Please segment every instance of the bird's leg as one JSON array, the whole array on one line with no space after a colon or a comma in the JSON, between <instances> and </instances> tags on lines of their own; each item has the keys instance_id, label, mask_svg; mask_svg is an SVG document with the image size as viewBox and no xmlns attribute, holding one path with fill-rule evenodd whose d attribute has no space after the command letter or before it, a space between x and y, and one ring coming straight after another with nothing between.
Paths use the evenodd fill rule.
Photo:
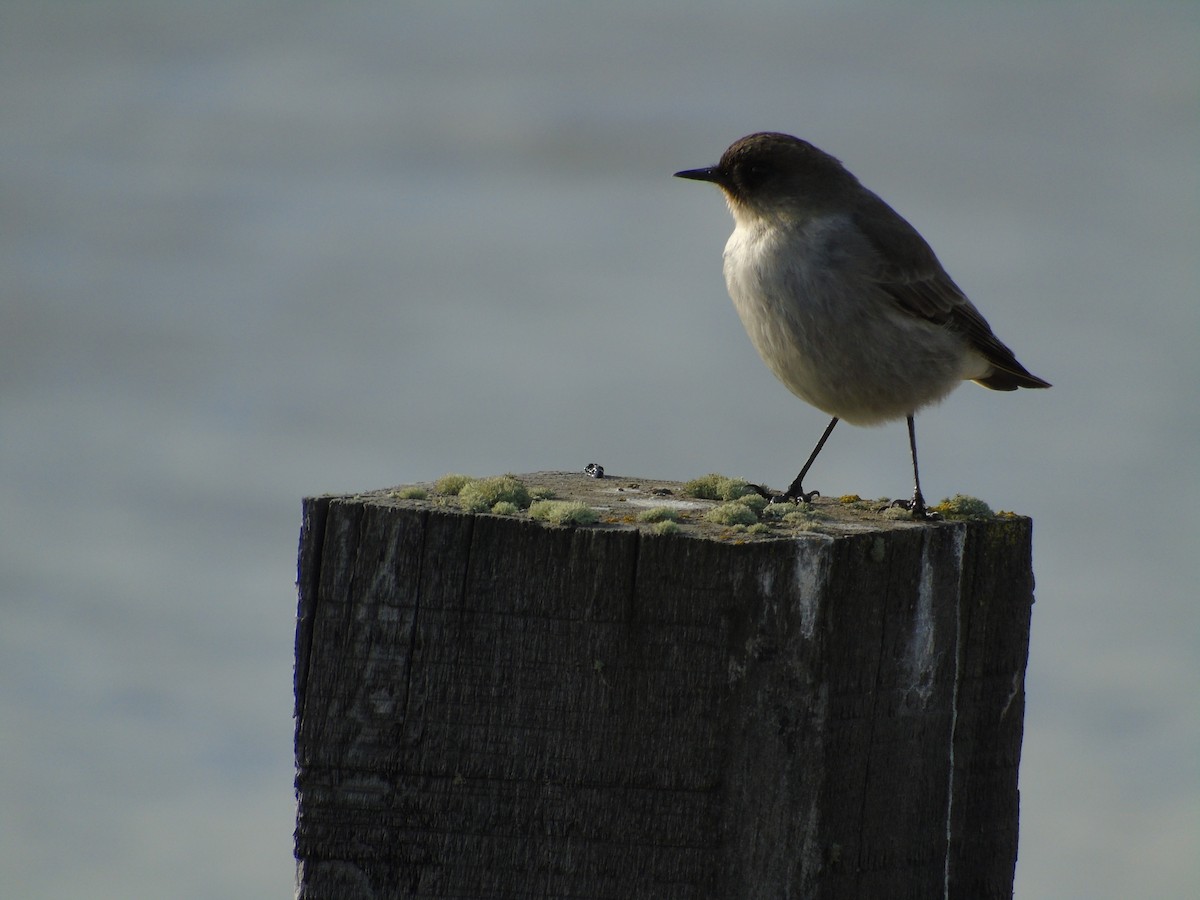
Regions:
<instances>
[{"instance_id":1,"label":"bird's leg","mask_svg":"<svg viewBox=\"0 0 1200 900\"><path fill-rule=\"evenodd\" d=\"M783 495L774 493L756 485L752 485L761 496L773 502L789 501L794 502L811 502L812 498L821 495L816 491L804 492L801 483L839 420L833 417L800 472Z\"/></svg>"},{"instance_id":2,"label":"bird's leg","mask_svg":"<svg viewBox=\"0 0 1200 900\"><path fill-rule=\"evenodd\" d=\"M819 495L818 491L804 492L802 486L802 482L839 420L838 417L833 417L820 438L800 472L789 487L785 494L787 498L809 503L812 498Z\"/></svg>"},{"instance_id":3,"label":"bird's leg","mask_svg":"<svg viewBox=\"0 0 1200 900\"><path fill-rule=\"evenodd\" d=\"M927 509L920 487L915 436L915 425L913 415L908 415L907 420L910 447L914 476L914 493L911 501L893 501L891 506L904 508L910 510L914 519L932 520L940 518L940 515Z\"/></svg>"}]
</instances>

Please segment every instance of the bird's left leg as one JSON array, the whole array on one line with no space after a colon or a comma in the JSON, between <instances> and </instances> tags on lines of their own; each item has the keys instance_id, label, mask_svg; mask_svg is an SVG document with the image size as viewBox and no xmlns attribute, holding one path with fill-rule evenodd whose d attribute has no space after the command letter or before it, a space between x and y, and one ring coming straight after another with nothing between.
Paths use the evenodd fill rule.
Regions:
<instances>
[{"instance_id":1,"label":"bird's left leg","mask_svg":"<svg viewBox=\"0 0 1200 900\"><path fill-rule=\"evenodd\" d=\"M928 510L925 503L920 487L915 435L914 415L908 415L907 424L914 477L914 494L910 501L897 500L892 502L891 506L904 508L911 511L913 518L924 520L935 520L941 518L940 514Z\"/></svg>"}]
</instances>

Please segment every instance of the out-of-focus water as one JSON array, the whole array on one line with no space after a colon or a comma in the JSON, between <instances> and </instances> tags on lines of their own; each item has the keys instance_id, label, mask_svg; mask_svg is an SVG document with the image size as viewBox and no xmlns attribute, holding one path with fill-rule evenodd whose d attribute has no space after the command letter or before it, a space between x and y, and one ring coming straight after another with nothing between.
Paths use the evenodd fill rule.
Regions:
<instances>
[{"instance_id":1,"label":"out-of-focus water","mask_svg":"<svg viewBox=\"0 0 1200 900\"><path fill-rule=\"evenodd\" d=\"M291 674L294 559L302 495L373 488L460 471L482 474L603 464L610 472L685 479L713 470L787 484L825 421L791 397L758 362L723 291L719 255L731 223L716 190L669 178L671 171L713 163L731 140L755 129L790 130L831 151L916 225L1022 361L1056 388L1003 396L968 386L918 420L926 494L966 492L1034 517L1038 592L1029 672L1018 898L1186 897L1200 895L1200 676L1196 557L1198 478L1197 47L1200 7L1182 4L1041 4L541 3L337 4L141 2L10 2L0 11L0 825L4 894L22 898L284 896L292 886ZM909 488L906 437L902 425L836 433L811 478L825 492L903 496Z\"/></svg>"}]
</instances>

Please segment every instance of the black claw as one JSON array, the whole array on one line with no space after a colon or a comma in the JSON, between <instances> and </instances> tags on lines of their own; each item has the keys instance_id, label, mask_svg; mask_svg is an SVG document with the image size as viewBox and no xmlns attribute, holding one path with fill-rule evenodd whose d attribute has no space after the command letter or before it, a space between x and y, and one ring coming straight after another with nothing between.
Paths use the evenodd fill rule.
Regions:
<instances>
[{"instance_id":1,"label":"black claw","mask_svg":"<svg viewBox=\"0 0 1200 900\"><path fill-rule=\"evenodd\" d=\"M780 493L756 484L748 484L754 491L770 503L790 503L797 504L802 502L809 503L813 497L820 496L818 491L791 493Z\"/></svg>"},{"instance_id":2,"label":"black claw","mask_svg":"<svg viewBox=\"0 0 1200 900\"><path fill-rule=\"evenodd\" d=\"M783 502L787 500L786 496L757 484L748 484L759 496L765 499L770 503Z\"/></svg>"},{"instance_id":3,"label":"black claw","mask_svg":"<svg viewBox=\"0 0 1200 900\"><path fill-rule=\"evenodd\" d=\"M894 500L884 508L902 508L911 511L912 518L925 521L935 521L943 518L940 514L927 508L922 497L918 494L911 500Z\"/></svg>"},{"instance_id":4,"label":"black claw","mask_svg":"<svg viewBox=\"0 0 1200 900\"><path fill-rule=\"evenodd\" d=\"M909 507L913 518L927 521L931 521L942 518L939 514L928 510L918 485L914 493L914 495Z\"/></svg>"}]
</instances>

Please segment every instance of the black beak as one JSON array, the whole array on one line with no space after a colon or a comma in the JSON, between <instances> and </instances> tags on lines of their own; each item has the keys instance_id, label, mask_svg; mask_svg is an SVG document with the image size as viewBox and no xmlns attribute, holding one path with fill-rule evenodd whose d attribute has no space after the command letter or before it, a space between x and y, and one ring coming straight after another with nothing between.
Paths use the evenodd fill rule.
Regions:
<instances>
[{"instance_id":1,"label":"black beak","mask_svg":"<svg viewBox=\"0 0 1200 900\"><path fill-rule=\"evenodd\" d=\"M719 185L724 182L724 177L720 170L717 166L711 166L705 168L681 171L674 173L674 177L678 177L693 180L710 182Z\"/></svg>"}]
</instances>

